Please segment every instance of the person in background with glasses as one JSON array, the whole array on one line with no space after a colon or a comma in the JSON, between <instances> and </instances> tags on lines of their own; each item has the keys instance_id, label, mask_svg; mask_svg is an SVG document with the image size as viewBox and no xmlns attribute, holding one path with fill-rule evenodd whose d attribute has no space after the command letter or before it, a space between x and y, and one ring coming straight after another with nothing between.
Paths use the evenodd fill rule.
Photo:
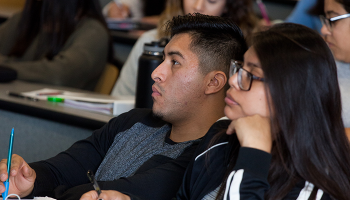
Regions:
<instances>
[{"instance_id":1,"label":"person in background with glasses","mask_svg":"<svg viewBox=\"0 0 350 200\"><path fill-rule=\"evenodd\" d=\"M231 61L230 77L228 82L230 86L225 99L226 105L224 110L225 114L230 120L221 120L215 123L198 148L196 153L187 170L181 187L176 199L222 199L226 200L239 199L243 200L248 199L296 199L300 200L315 199L333 199L344 200L350 198L350 147L345 132L341 114L340 90L338 85L336 65L331 52L321 36L316 32L304 26L290 23L274 25L268 30L257 34L253 37L252 45L245 54L243 63L236 61Z\"/></svg>"},{"instance_id":2,"label":"person in background with glasses","mask_svg":"<svg viewBox=\"0 0 350 200\"><path fill-rule=\"evenodd\" d=\"M350 0L324 0L324 10L325 16L320 17L323 24L321 31L322 34L329 47L332 51L335 58L338 72L338 78L341 92L343 117L344 123L348 137L350 137L350 71Z\"/></svg>"}]
</instances>

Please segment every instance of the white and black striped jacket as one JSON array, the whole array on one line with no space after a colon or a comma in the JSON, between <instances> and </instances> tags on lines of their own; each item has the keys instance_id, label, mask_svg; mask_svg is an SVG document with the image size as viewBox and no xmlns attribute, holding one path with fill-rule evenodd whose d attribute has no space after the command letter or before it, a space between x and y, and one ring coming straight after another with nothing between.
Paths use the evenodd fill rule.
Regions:
<instances>
[{"instance_id":1,"label":"white and black striped jacket","mask_svg":"<svg viewBox=\"0 0 350 200\"><path fill-rule=\"evenodd\" d=\"M184 199L198 200L209 199L213 196L214 190L218 191L218 187L222 184L230 157L236 158L236 163L233 171L229 174L224 194L224 200L263 200L266 192L269 188L269 184L267 180L271 158L270 154L256 149L240 147L237 137L228 137L225 133L215 144L211 144L213 136L220 132L225 131L230 123L230 120L222 120L215 123L211 128L206 136L202 141L198 148L194 158L191 162L186 171L181 188L177 194L177 199L186 200ZM288 194L284 199L289 200L307 200L310 196L313 189L313 185L306 181L300 181ZM330 199L329 195L322 192L322 190L318 190L316 200L323 200ZM232 148L236 149L235 153L230 155Z\"/></svg>"}]
</instances>

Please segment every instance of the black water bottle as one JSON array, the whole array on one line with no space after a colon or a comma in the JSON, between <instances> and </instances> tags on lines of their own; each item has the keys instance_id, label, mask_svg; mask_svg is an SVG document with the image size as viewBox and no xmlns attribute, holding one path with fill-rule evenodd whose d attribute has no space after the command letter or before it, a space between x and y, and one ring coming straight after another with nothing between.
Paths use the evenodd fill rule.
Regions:
<instances>
[{"instance_id":1,"label":"black water bottle","mask_svg":"<svg viewBox=\"0 0 350 200\"><path fill-rule=\"evenodd\" d=\"M152 108L153 104L153 100L151 95L152 93L152 85L155 83L151 77L152 72L160 65L163 59L163 51L165 47L169 40L164 38L159 41L154 41L150 43L145 43L144 48L144 53L140 56L139 61L137 79L135 105L136 108Z\"/></svg>"}]
</instances>

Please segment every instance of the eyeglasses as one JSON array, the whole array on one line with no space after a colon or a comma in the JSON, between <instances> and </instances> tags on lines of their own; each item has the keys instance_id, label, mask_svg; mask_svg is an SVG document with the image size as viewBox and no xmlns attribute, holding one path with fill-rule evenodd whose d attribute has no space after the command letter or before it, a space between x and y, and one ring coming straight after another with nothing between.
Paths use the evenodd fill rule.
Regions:
<instances>
[{"instance_id":1,"label":"eyeglasses","mask_svg":"<svg viewBox=\"0 0 350 200\"><path fill-rule=\"evenodd\" d=\"M238 84L241 90L245 91L249 91L251 87L252 81L255 80L264 81L264 78L262 78L255 76L249 72L244 69L243 70L243 65L241 61L239 61L231 60L229 75L231 77L236 73L238 72L238 76L237 78Z\"/></svg>"},{"instance_id":2,"label":"eyeglasses","mask_svg":"<svg viewBox=\"0 0 350 200\"><path fill-rule=\"evenodd\" d=\"M350 17L350 13L341 15L331 18L329 18L329 19L322 15L320 15L320 19L323 25L324 24L325 24L328 30L331 31L332 31L333 26L335 21L337 21L343 19L348 18Z\"/></svg>"}]
</instances>

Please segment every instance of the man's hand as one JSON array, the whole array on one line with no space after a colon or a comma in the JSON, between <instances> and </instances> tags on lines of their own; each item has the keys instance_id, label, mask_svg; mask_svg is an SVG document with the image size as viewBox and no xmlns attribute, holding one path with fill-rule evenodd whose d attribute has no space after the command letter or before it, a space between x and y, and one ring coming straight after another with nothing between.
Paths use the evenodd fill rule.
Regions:
<instances>
[{"instance_id":1,"label":"man's hand","mask_svg":"<svg viewBox=\"0 0 350 200\"><path fill-rule=\"evenodd\" d=\"M130 16L130 11L129 7L123 4L119 5L118 6L115 2L111 2L110 8L109 8L108 12L108 16L109 18L113 18L124 19Z\"/></svg>"},{"instance_id":2,"label":"man's hand","mask_svg":"<svg viewBox=\"0 0 350 200\"><path fill-rule=\"evenodd\" d=\"M13 154L12 159L9 183L10 181L9 190L9 194L17 194L21 197L25 197L31 193L34 187L34 183L36 178L36 174L34 170L25 162L23 158L15 154ZM3 159L0 163L0 193L3 193L5 191L5 187L3 183L4 182L8 179L7 168L7 159Z\"/></svg>"},{"instance_id":3,"label":"man's hand","mask_svg":"<svg viewBox=\"0 0 350 200\"><path fill-rule=\"evenodd\" d=\"M227 130L227 134L231 134L236 132L237 136L242 147L248 147L258 149L269 153L271 152L272 144L271 130L270 119L266 117L263 117L259 115L252 115L254 116L249 116L237 119L232 121Z\"/></svg>"},{"instance_id":4,"label":"man's hand","mask_svg":"<svg viewBox=\"0 0 350 200\"><path fill-rule=\"evenodd\" d=\"M117 191L111 190L102 190L101 194L98 196L97 192L93 190L86 193L79 199L82 200L96 200L100 199L107 200L130 200L130 197L124 194Z\"/></svg>"}]
</instances>

